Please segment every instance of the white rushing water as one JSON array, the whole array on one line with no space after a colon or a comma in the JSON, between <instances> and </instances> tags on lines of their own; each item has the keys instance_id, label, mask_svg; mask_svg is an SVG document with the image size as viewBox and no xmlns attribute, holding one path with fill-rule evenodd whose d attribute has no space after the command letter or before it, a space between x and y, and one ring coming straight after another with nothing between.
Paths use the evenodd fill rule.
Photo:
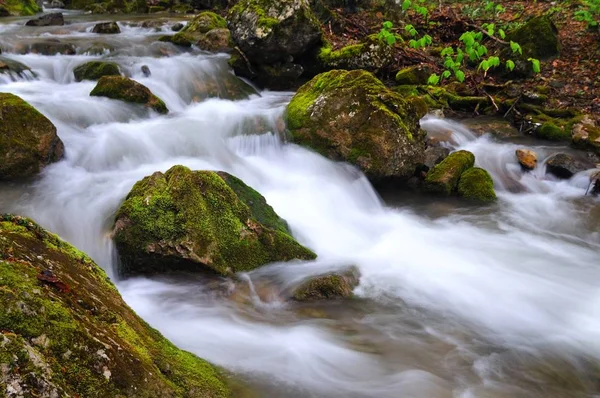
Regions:
<instances>
[{"instance_id":1,"label":"white rushing water","mask_svg":"<svg viewBox=\"0 0 600 398\"><path fill-rule=\"evenodd\" d=\"M134 279L118 282L125 300L144 318L178 345L224 367L248 376L266 396L378 397L587 397L598 391L597 379L589 376L600 360L600 209L596 200L585 196L590 170L563 182L546 175L543 161L535 172L522 173L513 154L520 145L478 137L455 122L427 117L421 124L428 132L452 131L452 149L466 149L476 154L476 164L491 171L500 200L494 205L475 207L400 193L386 206L361 173L349 166L330 161L299 146L282 142L282 114L292 93L264 92L242 100L205 99L207 90L224 98L236 81L226 67L227 56L179 51L169 44L151 45L159 33L147 28L125 27L122 35L106 38L89 33L92 22L83 20L69 26L38 31L21 27L22 21L0 26L4 55L30 66L37 78L17 78L0 75L0 91L18 94L51 119L66 147L66 159L47 168L30 186L4 188L2 210L28 215L83 250L113 275L116 257L109 235L116 209L138 179L180 163L194 169L224 170L237 176L263 194L281 217L288 221L296 238L320 256L315 262L271 265L242 277L249 281L266 281L286 289L306 277L355 264L362 274L357 300L344 303L292 304L251 294L248 300L231 300L202 280ZM125 73L150 88L172 110L168 116L159 116L121 102L88 96L94 82L74 82L72 71L78 64L103 57L118 62ZM78 47L78 56L14 54L21 41L33 40L40 35L70 41ZM105 55L93 56L83 51L90 41L107 44ZM536 150L542 158L565 149L537 144ZM147 65L153 74L144 78L140 66Z\"/></svg>"}]
</instances>

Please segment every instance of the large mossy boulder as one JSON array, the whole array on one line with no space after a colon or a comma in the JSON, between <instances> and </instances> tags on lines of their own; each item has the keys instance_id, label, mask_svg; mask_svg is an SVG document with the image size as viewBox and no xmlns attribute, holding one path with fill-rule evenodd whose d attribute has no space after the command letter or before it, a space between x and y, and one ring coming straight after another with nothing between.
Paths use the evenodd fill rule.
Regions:
<instances>
[{"instance_id":1,"label":"large mossy boulder","mask_svg":"<svg viewBox=\"0 0 600 398\"><path fill-rule=\"evenodd\" d=\"M124 275L162 273L173 271L194 271L230 275L236 272L251 270L267 263L297 259L315 259L315 254L295 241L290 235L285 222L272 209L261 195L238 179L226 173L210 171L193 171L183 166L175 166L165 173L158 172L137 182L118 211L113 234L121 260L121 271Z\"/></svg>"},{"instance_id":2,"label":"large mossy boulder","mask_svg":"<svg viewBox=\"0 0 600 398\"><path fill-rule=\"evenodd\" d=\"M99 61L90 61L76 67L73 71L74 76L76 81L79 82L83 80L97 80L104 76L121 76L119 65L113 62Z\"/></svg>"},{"instance_id":3,"label":"large mossy boulder","mask_svg":"<svg viewBox=\"0 0 600 398\"><path fill-rule=\"evenodd\" d=\"M253 63L269 64L305 53L321 41L322 33L320 25L313 13L307 0L240 0L229 12L228 19L233 41Z\"/></svg>"},{"instance_id":4,"label":"large mossy boulder","mask_svg":"<svg viewBox=\"0 0 600 398\"><path fill-rule=\"evenodd\" d=\"M452 153L441 162L433 167L427 174L424 184L424 189L429 192L449 196L455 191L462 174L466 171L474 166L475 156L470 152L464 150L460 150Z\"/></svg>"},{"instance_id":5,"label":"large mossy boulder","mask_svg":"<svg viewBox=\"0 0 600 398\"><path fill-rule=\"evenodd\" d=\"M9 397L231 397L228 386L219 371L207 362L174 346L133 312L123 300L104 272L86 255L28 219L4 215L0 219L0 390Z\"/></svg>"},{"instance_id":6,"label":"large mossy boulder","mask_svg":"<svg viewBox=\"0 0 600 398\"><path fill-rule=\"evenodd\" d=\"M43 11L40 3L35 0L3 0L0 4L0 17L5 16L30 16Z\"/></svg>"},{"instance_id":7,"label":"large mossy boulder","mask_svg":"<svg viewBox=\"0 0 600 398\"><path fill-rule=\"evenodd\" d=\"M495 201L497 198L494 189L493 181L489 173L484 169L476 167L473 167L461 174L457 189L459 196L470 201L481 203L489 203Z\"/></svg>"},{"instance_id":8,"label":"large mossy boulder","mask_svg":"<svg viewBox=\"0 0 600 398\"><path fill-rule=\"evenodd\" d=\"M181 31L183 32L187 32L191 34L204 34L214 29L223 28L227 28L227 23L225 19L218 15L213 12L206 11L199 14L186 25Z\"/></svg>"},{"instance_id":9,"label":"large mossy boulder","mask_svg":"<svg viewBox=\"0 0 600 398\"><path fill-rule=\"evenodd\" d=\"M21 98L9 93L0 93L0 180L6 180L34 176L46 166L61 159L64 151L64 146L57 134L56 127L43 115Z\"/></svg>"},{"instance_id":10,"label":"large mossy boulder","mask_svg":"<svg viewBox=\"0 0 600 398\"><path fill-rule=\"evenodd\" d=\"M549 16L544 15L532 18L522 26L509 34L507 40L513 41L519 44L523 52L523 56L528 58L531 57L539 59L545 59L559 55L560 45L558 37L558 30L556 26L552 21Z\"/></svg>"},{"instance_id":11,"label":"large mossy boulder","mask_svg":"<svg viewBox=\"0 0 600 398\"><path fill-rule=\"evenodd\" d=\"M99 79L97 84L90 94L92 96L99 96L131 103L142 105L155 111L160 114L164 114L168 113L168 109L162 100L156 96L145 86L129 78L121 76L104 76Z\"/></svg>"},{"instance_id":12,"label":"large mossy boulder","mask_svg":"<svg viewBox=\"0 0 600 398\"><path fill-rule=\"evenodd\" d=\"M395 61L395 54L394 47L386 44L377 38L377 35L370 35L361 42L357 44L353 44L334 51L330 46L323 47L319 52L318 58L325 70L332 69L343 69L348 70L361 69L376 73L390 71Z\"/></svg>"},{"instance_id":13,"label":"large mossy boulder","mask_svg":"<svg viewBox=\"0 0 600 398\"><path fill-rule=\"evenodd\" d=\"M384 84L368 72L360 70L351 71L334 70L319 75L300 88L289 104L287 111L287 122L293 142L312 149L333 160L346 161L357 166L373 181L391 178L407 179L413 175L416 167L423 162L425 146L425 133L420 129L419 120L424 114L424 109L418 104L407 101L402 96L387 89Z\"/></svg>"}]
</instances>

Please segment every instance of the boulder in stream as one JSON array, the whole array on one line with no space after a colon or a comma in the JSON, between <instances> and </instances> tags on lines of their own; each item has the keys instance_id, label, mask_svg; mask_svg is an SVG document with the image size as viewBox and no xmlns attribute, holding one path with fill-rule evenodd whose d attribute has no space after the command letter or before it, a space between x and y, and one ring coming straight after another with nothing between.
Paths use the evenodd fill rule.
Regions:
<instances>
[{"instance_id":1,"label":"boulder in stream","mask_svg":"<svg viewBox=\"0 0 600 398\"><path fill-rule=\"evenodd\" d=\"M51 14L46 14L38 18L27 21L25 25L28 26L40 27L49 26L64 26L64 18L62 13L49 13Z\"/></svg>"},{"instance_id":2,"label":"boulder in stream","mask_svg":"<svg viewBox=\"0 0 600 398\"><path fill-rule=\"evenodd\" d=\"M329 45L324 46L319 52L318 59L325 69L344 69L349 70L360 69L369 71L375 73L385 72L390 70L395 62L395 48L384 43L375 35L369 35L358 44L352 44L337 50L333 50Z\"/></svg>"},{"instance_id":3,"label":"boulder in stream","mask_svg":"<svg viewBox=\"0 0 600 398\"><path fill-rule=\"evenodd\" d=\"M461 174L457 190L460 197L472 201L482 203L487 203L495 201L497 198L494 189L494 183L489 173L484 169L476 167L472 167Z\"/></svg>"},{"instance_id":4,"label":"boulder in stream","mask_svg":"<svg viewBox=\"0 0 600 398\"><path fill-rule=\"evenodd\" d=\"M75 80L79 82L83 80L97 80L104 76L121 76L119 65L113 62L99 61L90 61L76 67L73 71Z\"/></svg>"},{"instance_id":5,"label":"boulder in stream","mask_svg":"<svg viewBox=\"0 0 600 398\"><path fill-rule=\"evenodd\" d=\"M0 56L0 74L5 73L11 75L15 75L19 77L23 77L26 72L31 72L30 68L24 64L2 56Z\"/></svg>"},{"instance_id":6,"label":"boulder in stream","mask_svg":"<svg viewBox=\"0 0 600 398\"><path fill-rule=\"evenodd\" d=\"M61 159L64 152L64 146L57 134L56 127L43 115L21 98L9 93L0 93L0 180L8 180L33 176L37 174L46 166Z\"/></svg>"},{"instance_id":7,"label":"boulder in stream","mask_svg":"<svg viewBox=\"0 0 600 398\"><path fill-rule=\"evenodd\" d=\"M294 290L293 299L297 301L305 301L328 300L345 299L353 297L353 289L359 285L360 273L356 267L352 267L344 271L330 273L309 278Z\"/></svg>"},{"instance_id":8,"label":"boulder in stream","mask_svg":"<svg viewBox=\"0 0 600 398\"><path fill-rule=\"evenodd\" d=\"M232 47L231 36L230 31L225 28L221 28L217 29L213 29L200 37L196 44L198 48L205 51L214 52L226 52L230 51Z\"/></svg>"},{"instance_id":9,"label":"boulder in stream","mask_svg":"<svg viewBox=\"0 0 600 398\"><path fill-rule=\"evenodd\" d=\"M145 86L129 78L121 76L104 76L99 79L97 84L90 94L92 96L99 96L136 104L140 104L157 112L157 113L164 114L168 113L168 109L162 100L156 96Z\"/></svg>"},{"instance_id":10,"label":"boulder in stream","mask_svg":"<svg viewBox=\"0 0 600 398\"><path fill-rule=\"evenodd\" d=\"M73 44L50 38L33 42L23 46L20 52L25 53L30 53L50 56L59 54L64 55L76 55L76 49Z\"/></svg>"},{"instance_id":11,"label":"boulder in stream","mask_svg":"<svg viewBox=\"0 0 600 398\"><path fill-rule=\"evenodd\" d=\"M207 12L202 12L192 19L186 26L181 29L182 32L186 32L190 34L203 34L215 29L223 28L227 28L227 23L225 19L218 15L213 12L205 11Z\"/></svg>"},{"instance_id":12,"label":"boulder in stream","mask_svg":"<svg viewBox=\"0 0 600 398\"><path fill-rule=\"evenodd\" d=\"M594 167L594 165L590 163L582 161L564 153L560 153L550 157L546 162L547 172L552 174L561 179L569 179L576 173L590 169Z\"/></svg>"},{"instance_id":13,"label":"boulder in stream","mask_svg":"<svg viewBox=\"0 0 600 398\"><path fill-rule=\"evenodd\" d=\"M528 170L532 170L536 167L538 158L536 153L534 151L520 148L515 151L515 154L519 163L523 169Z\"/></svg>"},{"instance_id":14,"label":"boulder in stream","mask_svg":"<svg viewBox=\"0 0 600 398\"><path fill-rule=\"evenodd\" d=\"M117 23L115 22L105 22L103 23L99 23L94 26L92 30L92 33L103 34L116 34L121 33L121 31Z\"/></svg>"},{"instance_id":15,"label":"boulder in stream","mask_svg":"<svg viewBox=\"0 0 600 398\"><path fill-rule=\"evenodd\" d=\"M195 397L230 397L231 393L225 379L217 369L205 361L176 347L134 313L124 301L103 270L85 254L28 219L4 214L0 219L0 297L0 387L7 397Z\"/></svg>"},{"instance_id":16,"label":"boulder in stream","mask_svg":"<svg viewBox=\"0 0 600 398\"><path fill-rule=\"evenodd\" d=\"M176 271L208 272L223 275L231 275L237 272L251 270L267 263L297 259L311 260L317 256L294 240L290 234L286 222L279 217L260 194L235 177L223 172L205 171L193 171L183 166L174 166L165 173L157 172L137 182L118 211L113 233L122 263L121 273L125 275L162 273Z\"/></svg>"},{"instance_id":17,"label":"boulder in stream","mask_svg":"<svg viewBox=\"0 0 600 398\"><path fill-rule=\"evenodd\" d=\"M388 179L407 179L413 175L417 166L423 163L425 144L425 133L420 129L419 120L424 114L424 110L413 102L407 101L399 94L393 92L369 72L358 70L353 71L333 70L317 76L300 88L289 104L287 111L287 121L293 142L312 149L333 160L346 161L357 166L373 181Z\"/></svg>"},{"instance_id":18,"label":"boulder in stream","mask_svg":"<svg viewBox=\"0 0 600 398\"><path fill-rule=\"evenodd\" d=\"M424 189L429 192L438 194L449 195L455 191L462 174L466 171L474 166L475 156L470 152L464 150L460 150L452 153L441 162L432 168L427 174L424 184Z\"/></svg>"}]
</instances>

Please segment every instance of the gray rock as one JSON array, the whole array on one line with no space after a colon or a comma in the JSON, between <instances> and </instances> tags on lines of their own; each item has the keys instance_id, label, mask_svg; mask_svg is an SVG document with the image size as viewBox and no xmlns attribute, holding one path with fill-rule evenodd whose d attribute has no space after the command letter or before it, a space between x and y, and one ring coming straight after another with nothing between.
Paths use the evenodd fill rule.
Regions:
<instances>
[{"instance_id":1,"label":"gray rock","mask_svg":"<svg viewBox=\"0 0 600 398\"><path fill-rule=\"evenodd\" d=\"M100 23L96 24L92 30L92 33L105 34L117 34L121 32L119 27L117 23L115 22L106 22L104 23Z\"/></svg>"},{"instance_id":2,"label":"gray rock","mask_svg":"<svg viewBox=\"0 0 600 398\"><path fill-rule=\"evenodd\" d=\"M62 13L51 13L42 16L38 18L27 21L25 25L28 26L42 27L45 26L64 26L64 18Z\"/></svg>"},{"instance_id":3,"label":"gray rock","mask_svg":"<svg viewBox=\"0 0 600 398\"><path fill-rule=\"evenodd\" d=\"M547 169L547 173L550 173L561 179L569 179L576 173L593 168L593 165L583 161L576 159L569 155L562 153L554 155L546 162Z\"/></svg>"}]
</instances>

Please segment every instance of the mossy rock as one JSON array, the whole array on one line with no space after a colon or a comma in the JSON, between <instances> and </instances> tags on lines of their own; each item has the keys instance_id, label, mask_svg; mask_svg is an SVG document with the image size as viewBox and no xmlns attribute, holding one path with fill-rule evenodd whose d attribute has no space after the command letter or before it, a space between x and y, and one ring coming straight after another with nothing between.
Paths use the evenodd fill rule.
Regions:
<instances>
[{"instance_id":1,"label":"mossy rock","mask_svg":"<svg viewBox=\"0 0 600 398\"><path fill-rule=\"evenodd\" d=\"M458 194L463 198L474 202L485 203L489 203L494 201L497 199L492 178L486 170L476 167L472 167L461 174L458 184Z\"/></svg>"},{"instance_id":2,"label":"mossy rock","mask_svg":"<svg viewBox=\"0 0 600 398\"><path fill-rule=\"evenodd\" d=\"M225 28L218 28L212 30L205 34L200 37L196 44L198 48L205 51L214 52L229 52L233 47L233 43L231 39L231 35L229 30Z\"/></svg>"},{"instance_id":3,"label":"mossy rock","mask_svg":"<svg viewBox=\"0 0 600 398\"><path fill-rule=\"evenodd\" d=\"M192 19L182 30L182 32L187 32L190 34L204 34L214 29L227 28L227 21L223 18L213 12L206 11L202 12Z\"/></svg>"},{"instance_id":4,"label":"mossy rock","mask_svg":"<svg viewBox=\"0 0 600 398\"><path fill-rule=\"evenodd\" d=\"M394 47L381 42L376 35L370 35L361 42L357 44L353 44L334 51L328 44L319 50L318 59L325 69L344 69L348 70L361 69L369 71L374 73L383 72L391 69L395 61L395 54Z\"/></svg>"},{"instance_id":5,"label":"mossy rock","mask_svg":"<svg viewBox=\"0 0 600 398\"><path fill-rule=\"evenodd\" d=\"M83 80L97 80L104 76L121 76L119 65L113 62L99 61L91 61L80 65L73 70L75 80L79 82Z\"/></svg>"},{"instance_id":6,"label":"mossy rock","mask_svg":"<svg viewBox=\"0 0 600 398\"><path fill-rule=\"evenodd\" d=\"M507 35L507 40L513 41L519 44L523 52L523 57L527 58L531 57L539 59L546 59L558 55L560 51L560 45L558 37L558 30L548 15L543 15L532 18L519 28Z\"/></svg>"},{"instance_id":7,"label":"mossy rock","mask_svg":"<svg viewBox=\"0 0 600 398\"><path fill-rule=\"evenodd\" d=\"M353 297L353 290L359 283L360 273L356 267L353 267L348 270L343 272L331 273L310 278L295 289L293 295L293 299L297 301L307 301L326 300L347 299Z\"/></svg>"},{"instance_id":8,"label":"mossy rock","mask_svg":"<svg viewBox=\"0 0 600 398\"><path fill-rule=\"evenodd\" d=\"M136 315L123 300L104 272L88 256L26 218L5 215L0 217L0 366L2 370L0 385L9 396L50 397L228 397L231 393L222 374L209 363L176 347ZM10 392L19 391L19 395Z\"/></svg>"},{"instance_id":9,"label":"mossy rock","mask_svg":"<svg viewBox=\"0 0 600 398\"><path fill-rule=\"evenodd\" d=\"M30 16L43 11L39 3L34 0L3 0L0 4L0 16Z\"/></svg>"},{"instance_id":10,"label":"mossy rock","mask_svg":"<svg viewBox=\"0 0 600 398\"><path fill-rule=\"evenodd\" d=\"M536 129L535 133L536 137L552 141L566 141L570 140L571 136L570 131L568 131L563 127L558 127L555 123L551 122L545 122Z\"/></svg>"},{"instance_id":11,"label":"mossy rock","mask_svg":"<svg viewBox=\"0 0 600 398\"><path fill-rule=\"evenodd\" d=\"M574 147L594 152L600 155L600 128L595 120L591 117L586 115L582 117L578 122L573 125L571 133L572 143Z\"/></svg>"},{"instance_id":12,"label":"mossy rock","mask_svg":"<svg viewBox=\"0 0 600 398\"><path fill-rule=\"evenodd\" d=\"M397 84L402 85L427 85L428 80L432 73L432 70L428 66L424 65L415 65L402 69L398 71L395 78Z\"/></svg>"},{"instance_id":13,"label":"mossy rock","mask_svg":"<svg viewBox=\"0 0 600 398\"><path fill-rule=\"evenodd\" d=\"M310 148L333 160L346 161L359 167L373 181L391 178L404 179L412 176L417 165L422 163L423 159L425 134L419 127L419 120L423 115L423 108L405 100L401 95L391 91L369 72L358 70L352 71L334 70L319 75L300 88L289 104L286 117L293 142Z\"/></svg>"},{"instance_id":14,"label":"mossy rock","mask_svg":"<svg viewBox=\"0 0 600 398\"><path fill-rule=\"evenodd\" d=\"M232 38L235 43L253 64L271 64L304 54L319 44L322 38L322 31L319 21L312 12L307 0L240 0L235 6L230 9L228 16L228 26L231 31Z\"/></svg>"},{"instance_id":15,"label":"mossy rock","mask_svg":"<svg viewBox=\"0 0 600 398\"><path fill-rule=\"evenodd\" d=\"M102 22L104 23L99 23L94 26L92 30L92 33L103 34L117 34L121 33L121 32L120 28L116 22Z\"/></svg>"},{"instance_id":16,"label":"mossy rock","mask_svg":"<svg viewBox=\"0 0 600 398\"><path fill-rule=\"evenodd\" d=\"M61 159L64 151L64 146L57 134L56 127L43 115L21 98L9 93L0 93L0 180L6 180L34 176L46 166Z\"/></svg>"},{"instance_id":17,"label":"mossy rock","mask_svg":"<svg viewBox=\"0 0 600 398\"><path fill-rule=\"evenodd\" d=\"M205 171L194 171L182 166L175 166L165 173L158 172L136 183L117 213L114 231L114 237L122 263L121 271L124 275L161 273L179 270L214 273L228 275L242 271L248 271L267 263L297 259L315 259L315 254L295 241L289 234L285 221L278 217L262 196L240 180L223 172Z\"/></svg>"},{"instance_id":18,"label":"mossy rock","mask_svg":"<svg viewBox=\"0 0 600 398\"><path fill-rule=\"evenodd\" d=\"M162 100L154 95L147 87L129 78L121 76L102 76L99 80L96 86L90 93L91 96L99 96L136 104L140 104L157 112L157 113L164 114L168 113L168 109Z\"/></svg>"},{"instance_id":19,"label":"mossy rock","mask_svg":"<svg viewBox=\"0 0 600 398\"><path fill-rule=\"evenodd\" d=\"M424 185L424 189L429 192L449 196L455 191L462 174L467 170L474 166L475 156L470 152L463 150L452 153L441 162L433 167L427 174Z\"/></svg>"}]
</instances>

